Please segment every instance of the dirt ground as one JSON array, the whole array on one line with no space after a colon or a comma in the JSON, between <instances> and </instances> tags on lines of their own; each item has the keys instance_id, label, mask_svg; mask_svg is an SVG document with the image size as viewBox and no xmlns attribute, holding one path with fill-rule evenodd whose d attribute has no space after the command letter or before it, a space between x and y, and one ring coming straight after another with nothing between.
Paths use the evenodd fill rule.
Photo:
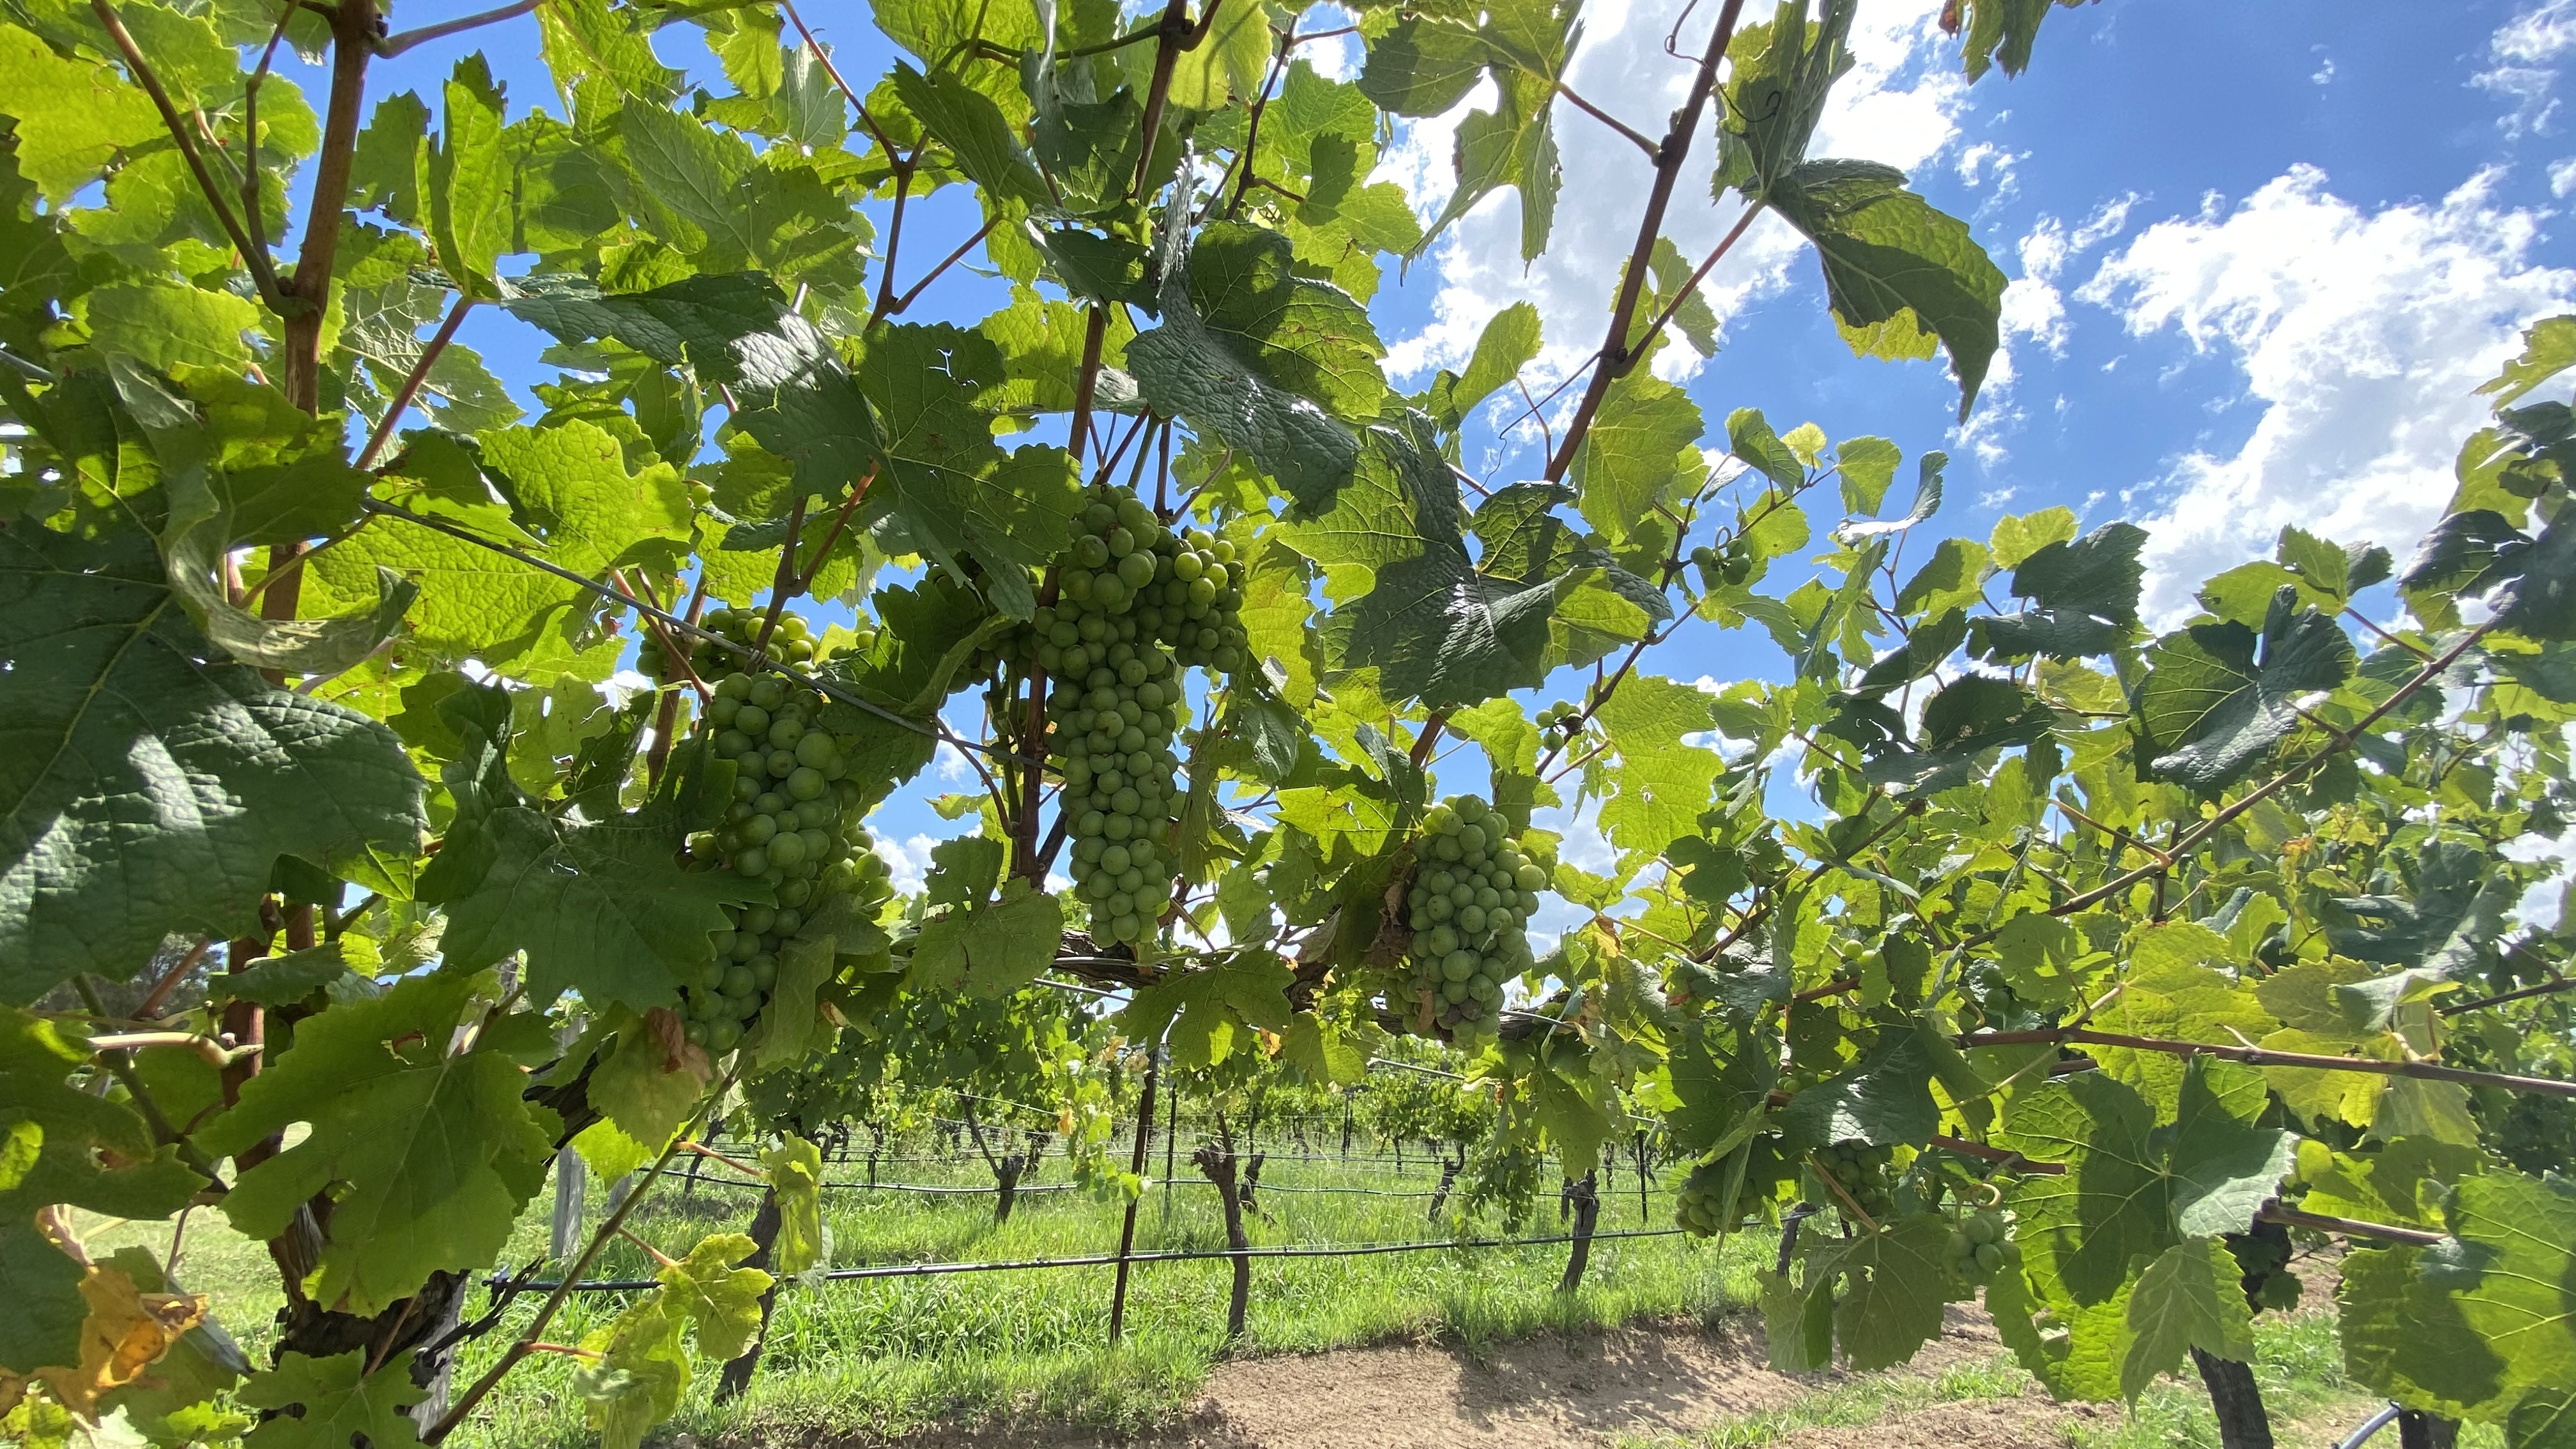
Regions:
<instances>
[{"instance_id":1,"label":"dirt ground","mask_svg":"<svg viewBox=\"0 0 2576 1449\"><path fill-rule=\"evenodd\" d=\"M1092 1449L1135 1444L1151 1449L1601 1449L1624 1435L1648 1439L1688 1435L1853 1379L1844 1373L1787 1376L1768 1369L1757 1324L1734 1320L1713 1329L1689 1322L1556 1336L1496 1347L1482 1357L1448 1346L1404 1345L1252 1360L1219 1367L1195 1410L1181 1423L1143 1440L1120 1440L1089 1432L1002 1425L980 1432L906 1440L906 1449ZM2067 1442L2063 1427L2087 1410L2033 1398L1944 1404L1862 1428L1797 1430L1780 1442L1806 1449L2058 1449ZM1899 1373L1933 1376L1954 1363L1991 1357L2000 1345L1982 1314L1954 1309L1945 1333Z\"/></svg>"}]
</instances>

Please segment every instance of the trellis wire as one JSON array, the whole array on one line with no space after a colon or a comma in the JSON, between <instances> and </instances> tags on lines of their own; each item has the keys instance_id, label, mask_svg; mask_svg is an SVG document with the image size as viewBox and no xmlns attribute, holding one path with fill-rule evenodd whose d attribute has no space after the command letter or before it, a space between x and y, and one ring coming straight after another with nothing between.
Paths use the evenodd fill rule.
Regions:
<instances>
[{"instance_id":1,"label":"trellis wire","mask_svg":"<svg viewBox=\"0 0 2576 1449\"><path fill-rule=\"evenodd\" d=\"M1574 1234L1531 1238L1489 1238L1390 1243L1288 1245L1242 1249L1164 1250L1126 1254L1128 1264L1222 1260L1238 1258L1273 1259L1356 1257L1447 1249L1524 1248L1567 1244L1577 1240ZM1113 1253L1064 1258L886 1265L836 1270L800 1276L821 1281L850 1281L991 1272L1113 1266L1122 1259ZM567 1291L578 1293L651 1291L661 1286L659 1278L577 1281ZM1677 1228L1596 1231L1588 1236L1592 1242L1674 1236L1689 1230ZM562 1283L541 1281L517 1285L524 1291L556 1291ZM511 1281L496 1275L486 1282L495 1289Z\"/></svg>"}]
</instances>

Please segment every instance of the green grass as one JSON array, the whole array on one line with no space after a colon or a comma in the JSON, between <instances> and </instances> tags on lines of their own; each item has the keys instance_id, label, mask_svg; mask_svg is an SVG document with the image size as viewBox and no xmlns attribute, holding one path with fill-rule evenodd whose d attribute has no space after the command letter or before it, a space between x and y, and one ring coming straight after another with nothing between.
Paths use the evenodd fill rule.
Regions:
<instances>
[{"instance_id":1,"label":"green grass","mask_svg":"<svg viewBox=\"0 0 2576 1449\"><path fill-rule=\"evenodd\" d=\"M715 1366L701 1363L676 1425L703 1438L748 1441L791 1427L800 1434L888 1434L1008 1413L1107 1428L1135 1429L1185 1411L1219 1358L1435 1338L1469 1350L1547 1331L1674 1317L1714 1318L1750 1301L1767 1244L1743 1238L1724 1250L1686 1237L1596 1241L1583 1289L1570 1297L1554 1292L1568 1252L1564 1244L1316 1259L1254 1259L1246 1341L1222 1341L1231 1267L1224 1260L1140 1265L1133 1269L1123 1345L1107 1345L1112 1269L1097 1267L785 1286L751 1395L719 1412L710 1401ZM1009 1224L993 1225L991 1199L836 1191L824 1199L836 1265L1086 1256L1115 1250L1122 1208L1075 1191L1023 1197ZM1265 1169L1255 1246L1404 1241L1501 1233L1499 1221L1426 1222L1427 1199L1271 1191L1309 1184L1427 1189L1435 1179L1422 1165L1273 1161ZM264 1360L280 1295L264 1248L228 1232L219 1214L195 1213L180 1268L188 1288L206 1293L255 1360ZM574 1360L539 1354L516 1370L471 1431L478 1449L546 1449L595 1442L568 1387ZM758 1199L753 1191L701 1186L685 1197L668 1183L629 1222L643 1238L677 1255L707 1232L744 1230ZM1222 1220L1212 1188L1150 1189L1139 1214L1137 1250L1223 1249ZM1655 1192L1642 1219L1633 1181L1623 1173L1604 1200L1601 1231L1670 1226L1670 1195ZM575 1295L545 1336L571 1343L616 1316L628 1294ZM460 1353L458 1383L470 1381L525 1324L535 1304L523 1299L496 1332ZM544 1251L551 1196L541 1196L514 1228L505 1268ZM990 1183L981 1166L905 1163L882 1172L907 1182ZM649 1277L646 1253L618 1240L591 1269L593 1278ZM90 1234L105 1249L136 1241L166 1249L168 1224L121 1224ZM1523 1229L1528 1237L1562 1232L1551 1205ZM834 1163L826 1176L854 1180L863 1168ZM591 1223L604 1216L604 1194L593 1184Z\"/></svg>"}]
</instances>

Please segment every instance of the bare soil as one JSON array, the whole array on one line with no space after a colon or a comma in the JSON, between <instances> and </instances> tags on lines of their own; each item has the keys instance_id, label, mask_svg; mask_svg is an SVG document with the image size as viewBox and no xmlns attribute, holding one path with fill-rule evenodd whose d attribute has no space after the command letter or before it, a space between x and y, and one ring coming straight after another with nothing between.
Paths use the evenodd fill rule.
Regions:
<instances>
[{"instance_id":1,"label":"bare soil","mask_svg":"<svg viewBox=\"0 0 2576 1449\"><path fill-rule=\"evenodd\" d=\"M1481 1355L1453 1346L1410 1344L1248 1360L1219 1366L1193 1411L1174 1426L1128 1439L1089 1430L1010 1424L906 1439L903 1449L1091 1449L1117 1445L1166 1449L1604 1449L1619 1439L1686 1436L1854 1379L1841 1372L1789 1376L1769 1370L1757 1323L1733 1319L1715 1326L1678 1322L1547 1337L1495 1346ZM2058 1449L2067 1442L2064 1426L2085 1411L2033 1398L1940 1405L1862 1429L1801 1429L1783 1442L1813 1449L1961 1446L1965 1449ZM1897 1373L1926 1376L1998 1353L2000 1344L1983 1314L1954 1308L1944 1333Z\"/></svg>"}]
</instances>

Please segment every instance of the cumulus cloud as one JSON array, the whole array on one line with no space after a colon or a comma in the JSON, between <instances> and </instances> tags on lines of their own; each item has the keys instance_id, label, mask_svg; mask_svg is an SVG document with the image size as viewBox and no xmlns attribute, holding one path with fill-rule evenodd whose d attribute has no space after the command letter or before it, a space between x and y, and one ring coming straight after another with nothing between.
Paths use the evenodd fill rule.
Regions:
<instances>
[{"instance_id":1,"label":"cumulus cloud","mask_svg":"<svg viewBox=\"0 0 2576 1449\"><path fill-rule=\"evenodd\" d=\"M1455 225L1432 250L1440 284L1427 328L1392 347L1388 372L1415 379L1433 368L1462 366L1491 315L1513 301L1528 299L1540 310L1546 347L1534 372L1559 378L1598 346L1619 271L1634 243L1640 207L1652 181L1651 165L1636 146L1565 103L1555 113L1564 176L1548 252L1526 269L1520 259L1518 193L1499 193ZM1813 154L1874 159L1913 171L1951 146L1968 93L1950 42L1938 31L1938 3L1913 4L1864 6L1852 37L1856 68L1839 83L1819 128ZM1683 8L1682 0L1608 0L1586 8L1584 37L1567 77L1572 88L1648 135L1686 98L1694 62L1665 54L1660 42ZM1703 284L1722 324L1750 302L1783 289L1805 244L1785 224L1765 215ZM1448 116L1405 125L1381 172L1405 183L1428 220L1453 192L1452 152L1457 123L1473 108L1492 104L1490 86L1480 88ZM1664 229L1687 258L1703 257L1739 216L1736 202L1708 200L1709 136L1701 135ZM1667 375L1687 373L1698 363L1686 347L1673 347L1657 359ZM1704 40L1704 18L1693 16L1688 34Z\"/></svg>"},{"instance_id":2,"label":"cumulus cloud","mask_svg":"<svg viewBox=\"0 0 2576 1449\"><path fill-rule=\"evenodd\" d=\"M2372 540L2406 552L2450 495L2456 447L2487 411L2472 390L2516 350L2520 327L2576 302L2576 272L2533 262L2541 216L2496 202L2497 174L2484 172L2440 200L2365 211L2331 193L2323 171L2299 165L2226 211L2213 199L2198 216L2161 220L2104 261L2076 297L2118 311L2133 336L2176 331L2199 353L2227 358L2241 373L2244 399L2261 410L2241 446L2186 453L2151 485L2149 617L2166 624L2188 609L2194 584L2270 547L2281 528L2292 523L2344 543Z\"/></svg>"},{"instance_id":3,"label":"cumulus cloud","mask_svg":"<svg viewBox=\"0 0 2576 1449\"><path fill-rule=\"evenodd\" d=\"M932 863L931 851L943 841L926 834L916 834L899 842L882 836L874 842L874 852L887 863L893 885L898 893L909 894L918 892Z\"/></svg>"},{"instance_id":4,"label":"cumulus cloud","mask_svg":"<svg viewBox=\"0 0 2576 1449\"><path fill-rule=\"evenodd\" d=\"M2544 0L2513 18L2495 32L2489 42L2490 68L2475 75L2471 83L2505 101L2511 108L2497 123L2510 138L2531 132L2546 133L2552 130L2560 104L2554 94L2560 59L2576 48L2576 0Z\"/></svg>"}]
</instances>

